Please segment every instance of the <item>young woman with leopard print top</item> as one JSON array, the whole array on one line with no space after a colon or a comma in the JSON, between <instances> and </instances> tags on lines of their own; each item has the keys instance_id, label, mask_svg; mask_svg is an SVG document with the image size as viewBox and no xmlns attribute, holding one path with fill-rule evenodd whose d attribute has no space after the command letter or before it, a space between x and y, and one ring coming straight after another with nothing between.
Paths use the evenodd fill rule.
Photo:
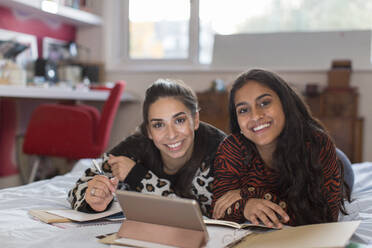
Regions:
<instances>
[{"instance_id":1,"label":"young woman with leopard print top","mask_svg":"<svg viewBox=\"0 0 372 248\"><path fill-rule=\"evenodd\" d=\"M112 193L118 188L171 197L183 197L197 200L204 215L211 216L211 187L213 179L212 167L216 151L220 142L224 139L225 135L222 131L208 124L199 121L197 98L194 92L182 82L174 80L168 80L159 79L147 89L143 109L143 122L139 127L135 134L130 136L110 151L103 161L102 168L106 176L98 175L97 171L90 168L86 170L84 176L79 179L74 187L68 194L72 208L84 212L96 212L103 211L111 205L113 198Z\"/></svg>"}]
</instances>

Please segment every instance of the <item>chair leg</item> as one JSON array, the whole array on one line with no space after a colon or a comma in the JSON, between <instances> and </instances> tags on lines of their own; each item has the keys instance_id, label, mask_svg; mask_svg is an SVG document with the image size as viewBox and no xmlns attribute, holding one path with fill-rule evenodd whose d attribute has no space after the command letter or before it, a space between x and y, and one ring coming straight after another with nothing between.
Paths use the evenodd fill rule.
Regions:
<instances>
[{"instance_id":1,"label":"chair leg","mask_svg":"<svg viewBox=\"0 0 372 248\"><path fill-rule=\"evenodd\" d=\"M38 157L36 157L35 161L34 161L32 169L30 175L28 182L29 183L30 183L34 182L36 175L37 172L40 164L40 160L42 160Z\"/></svg>"}]
</instances>

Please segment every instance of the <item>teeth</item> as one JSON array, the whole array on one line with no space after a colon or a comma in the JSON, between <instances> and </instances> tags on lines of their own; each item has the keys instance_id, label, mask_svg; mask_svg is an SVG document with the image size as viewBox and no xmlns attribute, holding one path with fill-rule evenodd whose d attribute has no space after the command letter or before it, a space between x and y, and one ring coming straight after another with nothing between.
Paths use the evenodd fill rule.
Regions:
<instances>
[{"instance_id":1,"label":"teeth","mask_svg":"<svg viewBox=\"0 0 372 248\"><path fill-rule=\"evenodd\" d=\"M266 123L266 124L259 125L258 127L253 128L253 132L254 130L256 132L261 130L270 126L270 123Z\"/></svg>"},{"instance_id":2,"label":"teeth","mask_svg":"<svg viewBox=\"0 0 372 248\"><path fill-rule=\"evenodd\" d=\"M178 142L174 144L169 144L168 146L171 148L175 148L181 145L181 142Z\"/></svg>"}]
</instances>

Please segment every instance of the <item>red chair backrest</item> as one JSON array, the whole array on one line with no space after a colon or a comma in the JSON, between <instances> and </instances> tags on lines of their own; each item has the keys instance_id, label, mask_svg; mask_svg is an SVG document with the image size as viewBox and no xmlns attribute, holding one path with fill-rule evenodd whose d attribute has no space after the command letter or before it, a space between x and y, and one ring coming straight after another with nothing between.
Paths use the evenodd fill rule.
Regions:
<instances>
[{"instance_id":1,"label":"red chair backrest","mask_svg":"<svg viewBox=\"0 0 372 248\"><path fill-rule=\"evenodd\" d=\"M98 134L98 145L104 149L106 148L109 140L110 134L114 119L118 109L122 94L124 90L126 84L125 81L118 81L110 92L110 94L104 105L102 109L100 123L99 121Z\"/></svg>"}]
</instances>

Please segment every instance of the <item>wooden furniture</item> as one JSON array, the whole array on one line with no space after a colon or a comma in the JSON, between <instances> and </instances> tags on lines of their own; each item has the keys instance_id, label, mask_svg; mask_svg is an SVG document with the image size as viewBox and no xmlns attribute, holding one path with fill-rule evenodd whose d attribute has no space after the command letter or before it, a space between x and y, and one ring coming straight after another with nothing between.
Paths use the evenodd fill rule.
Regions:
<instances>
[{"instance_id":1,"label":"wooden furniture","mask_svg":"<svg viewBox=\"0 0 372 248\"><path fill-rule=\"evenodd\" d=\"M208 123L220 129L226 133L230 133L229 126L228 102L228 91L206 91L204 92L197 93L199 103L200 111L200 120Z\"/></svg>"},{"instance_id":2,"label":"wooden furniture","mask_svg":"<svg viewBox=\"0 0 372 248\"><path fill-rule=\"evenodd\" d=\"M318 118L325 126L328 130L334 141L337 147L341 149L349 158L354 163L362 161L362 149L363 127L363 118L358 117L358 94L356 89L348 87L342 88L336 88L328 87L323 92L318 95L312 96L304 96L314 116Z\"/></svg>"},{"instance_id":3,"label":"wooden furniture","mask_svg":"<svg viewBox=\"0 0 372 248\"><path fill-rule=\"evenodd\" d=\"M317 90L310 90L308 86L305 98L311 109L315 117L321 120L330 133L337 147L341 149L349 158L354 163L362 161L362 149L363 127L363 118L358 116L358 93L356 88L350 87L350 76L352 72L352 64L350 60L334 60L328 73L328 86L324 91L317 95Z\"/></svg>"}]
</instances>

